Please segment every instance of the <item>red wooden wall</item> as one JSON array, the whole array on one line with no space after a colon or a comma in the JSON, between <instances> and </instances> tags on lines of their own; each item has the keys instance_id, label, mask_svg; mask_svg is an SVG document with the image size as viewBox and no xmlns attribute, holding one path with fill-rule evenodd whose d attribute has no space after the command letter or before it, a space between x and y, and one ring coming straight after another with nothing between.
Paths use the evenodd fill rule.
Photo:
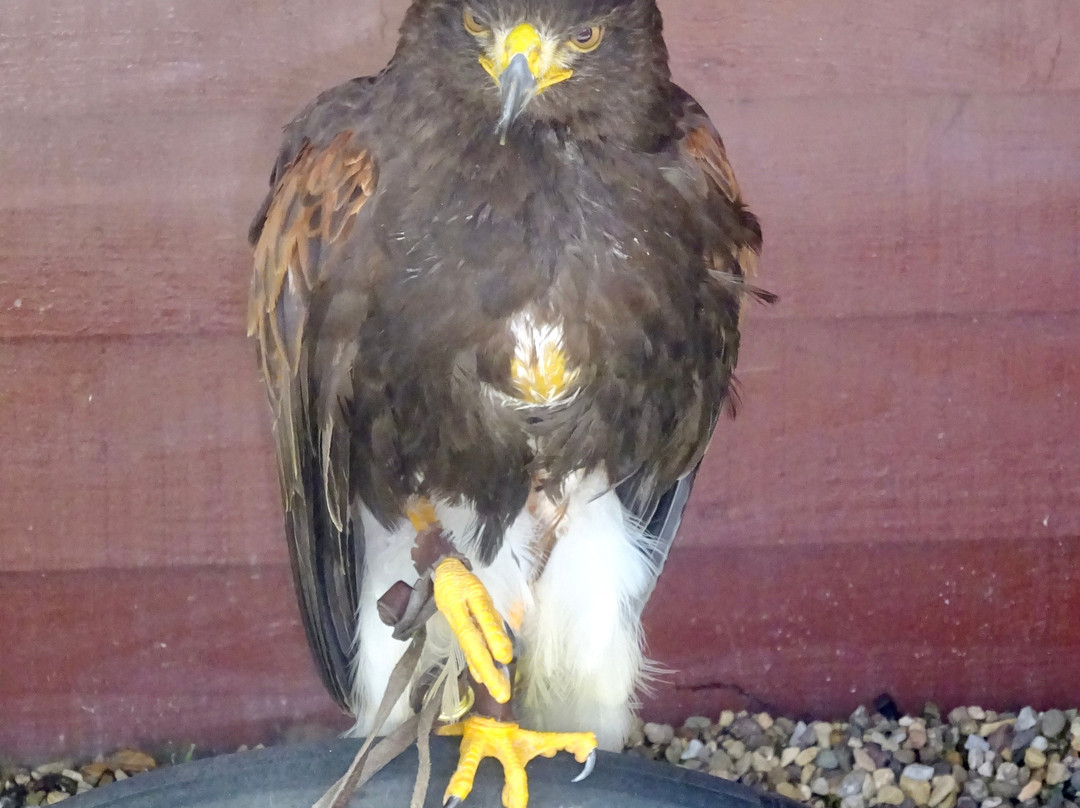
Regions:
<instances>
[{"instance_id":1,"label":"red wooden wall","mask_svg":"<svg viewBox=\"0 0 1080 808\"><path fill-rule=\"evenodd\" d=\"M664 5L675 74L713 114L767 237L762 282L784 298L773 310L754 312L746 328L742 415L721 429L648 618L652 652L675 671L646 704L647 715L669 719L748 702L788 711L838 715L887 688L909 707L925 698L992 705L1072 703L1080 696L1080 317L1080 5L1058 0L839 0L667 0ZM290 589L266 409L242 323L250 259L243 234L262 193L283 122L320 88L381 66L391 51L404 0L6 2L0 17L0 752L24 758L166 739L215 746L274 739L292 725L335 717L309 662Z\"/></svg>"}]
</instances>

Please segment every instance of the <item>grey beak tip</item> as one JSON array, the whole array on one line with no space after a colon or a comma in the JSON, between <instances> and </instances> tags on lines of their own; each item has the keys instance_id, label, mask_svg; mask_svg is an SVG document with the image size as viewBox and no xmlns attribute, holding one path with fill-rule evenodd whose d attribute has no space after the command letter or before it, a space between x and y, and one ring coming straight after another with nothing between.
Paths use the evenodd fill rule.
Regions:
<instances>
[{"instance_id":1,"label":"grey beak tip","mask_svg":"<svg viewBox=\"0 0 1080 808\"><path fill-rule=\"evenodd\" d=\"M495 131L499 136L501 145L505 145L507 132L510 126L522 112L536 93L537 83L531 72L526 56L520 53L514 56L499 76L498 83L501 100L501 114Z\"/></svg>"}]
</instances>

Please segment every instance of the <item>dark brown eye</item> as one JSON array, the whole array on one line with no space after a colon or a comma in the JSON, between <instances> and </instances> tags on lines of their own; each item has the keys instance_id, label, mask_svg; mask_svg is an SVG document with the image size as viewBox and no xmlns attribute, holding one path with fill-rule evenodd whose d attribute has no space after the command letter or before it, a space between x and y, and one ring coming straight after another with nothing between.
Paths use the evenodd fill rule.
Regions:
<instances>
[{"instance_id":1,"label":"dark brown eye","mask_svg":"<svg viewBox=\"0 0 1080 808\"><path fill-rule=\"evenodd\" d=\"M479 22L470 8L466 6L463 13L463 24L467 32L474 36L481 36L490 32L490 29Z\"/></svg>"},{"instance_id":2,"label":"dark brown eye","mask_svg":"<svg viewBox=\"0 0 1080 808\"><path fill-rule=\"evenodd\" d=\"M569 44L578 51L587 52L594 50L600 43L603 36L603 30L602 26L589 26L581 29L574 33L569 40Z\"/></svg>"}]
</instances>

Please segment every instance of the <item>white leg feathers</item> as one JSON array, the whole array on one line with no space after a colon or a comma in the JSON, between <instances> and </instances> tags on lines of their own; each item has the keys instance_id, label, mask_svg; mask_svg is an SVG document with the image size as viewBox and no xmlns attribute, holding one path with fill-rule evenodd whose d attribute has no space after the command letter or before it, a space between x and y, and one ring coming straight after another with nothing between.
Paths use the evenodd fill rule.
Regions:
<instances>
[{"instance_id":1,"label":"white leg feathers","mask_svg":"<svg viewBox=\"0 0 1080 808\"><path fill-rule=\"evenodd\" d=\"M536 728L563 731L594 730L602 748L620 749L631 726L635 692L640 683L645 663L641 646L640 605L655 577L647 559L644 534L629 518L604 477L595 475L567 483L566 515L560 524L558 539L542 575L534 587L535 607L525 617L520 704L523 722Z\"/></svg>"},{"instance_id":2,"label":"white leg feathers","mask_svg":"<svg viewBox=\"0 0 1080 808\"><path fill-rule=\"evenodd\" d=\"M550 528L526 509L509 529L502 549L492 565L474 568L501 615L523 617L518 640L518 674L513 697L521 723L531 729L596 732L601 748L619 749L631 727L635 694L646 672L640 625L640 607L656 577L648 556L649 539L627 514L602 473L572 478L565 485L564 513L557 525L555 542L539 579L532 583L537 539ZM361 516L365 532L366 556L359 620L354 696L360 708L352 734L367 734L392 668L406 648L378 618L375 602L395 581L416 579L410 555L414 534L408 523L389 533L365 511ZM425 659L433 662L452 654L460 663L460 652L440 614L431 621ZM468 509L436 505L438 515L451 537L467 535L472 516ZM401 700L382 732L390 732L409 715L407 700Z\"/></svg>"}]
</instances>

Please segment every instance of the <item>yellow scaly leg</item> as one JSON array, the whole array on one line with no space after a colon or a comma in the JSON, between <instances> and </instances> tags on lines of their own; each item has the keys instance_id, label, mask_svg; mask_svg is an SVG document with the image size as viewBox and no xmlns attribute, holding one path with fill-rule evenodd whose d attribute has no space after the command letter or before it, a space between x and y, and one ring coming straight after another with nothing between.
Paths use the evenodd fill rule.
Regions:
<instances>
[{"instance_id":1,"label":"yellow scaly leg","mask_svg":"<svg viewBox=\"0 0 1080 808\"><path fill-rule=\"evenodd\" d=\"M570 752L586 767L575 781L588 777L594 763L597 741L594 733L562 733L538 732L522 729L517 723L500 721L487 716L473 715L456 724L438 729L439 734L462 736L458 766L445 792L444 803L447 807L459 805L471 791L479 762L485 757L495 757L502 765L506 777L501 801L508 808L526 808L529 799L525 765L536 756L550 757L560 751ZM460 645L472 678L485 687L496 702L506 704L512 695L507 666L513 661L513 645L504 628L504 623L484 585L459 559L450 557L439 562L433 575L434 597L437 608L446 618ZM438 517L427 499L417 498L407 512L417 532L438 525Z\"/></svg>"}]
</instances>

